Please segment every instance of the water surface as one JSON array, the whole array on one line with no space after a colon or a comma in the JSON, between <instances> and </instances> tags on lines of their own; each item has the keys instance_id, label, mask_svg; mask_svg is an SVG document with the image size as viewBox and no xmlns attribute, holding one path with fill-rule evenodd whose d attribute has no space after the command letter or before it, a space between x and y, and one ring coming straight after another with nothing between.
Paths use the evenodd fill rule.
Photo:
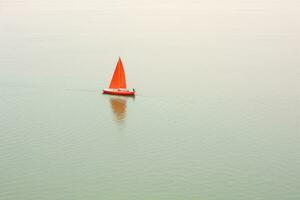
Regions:
<instances>
[{"instance_id":1,"label":"water surface","mask_svg":"<svg viewBox=\"0 0 300 200\"><path fill-rule=\"evenodd\" d=\"M300 5L298 1L247 0L211 1L116 1L76 1L0 0L0 138L0 199L10 200L15 199L31 200L76 199L96 200L101 199L180 199L233 200L250 199L295 200L300 198L299 113L299 58L300 34L299 21ZM108 85L119 55L123 58L129 86L137 90L136 98L116 97L101 94L101 89Z\"/></svg>"}]
</instances>

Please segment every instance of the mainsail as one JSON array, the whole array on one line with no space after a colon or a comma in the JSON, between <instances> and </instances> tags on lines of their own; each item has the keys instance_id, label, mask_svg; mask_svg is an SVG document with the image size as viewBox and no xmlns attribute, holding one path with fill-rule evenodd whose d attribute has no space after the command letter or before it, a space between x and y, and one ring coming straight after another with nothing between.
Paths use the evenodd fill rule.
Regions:
<instances>
[{"instance_id":1,"label":"mainsail","mask_svg":"<svg viewBox=\"0 0 300 200\"><path fill-rule=\"evenodd\" d=\"M109 88L114 89L125 89L127 88L126 84L126 80L125 73L122 62L120 56L116 66L111 82Z\"/></svg>"}]
</instances>

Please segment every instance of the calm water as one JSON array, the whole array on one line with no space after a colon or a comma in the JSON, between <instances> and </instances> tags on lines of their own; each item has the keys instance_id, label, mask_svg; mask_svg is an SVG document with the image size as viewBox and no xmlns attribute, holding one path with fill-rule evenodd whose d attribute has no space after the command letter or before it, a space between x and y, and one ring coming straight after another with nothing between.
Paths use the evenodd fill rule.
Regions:
<instances>
[{"instance_id":1,"label":"calm water","mask_svg":"<svg viewBox=\"0 0 300 200\"><path fill-rule=\"evenodd\" d=\"M132 199L167 200L197 199L214 200L300 200L300 169L299 106L300 28L299 24L300 2L279 0L179 1L144 1L54 0L49 1L31 0L0 0L0 138L0 200L66 200ZM101 89L108 86L119 54L123 58L129 86L135 88L139 94L134 98L124 98L101 95Z\"/></svg>"}]
</instances>

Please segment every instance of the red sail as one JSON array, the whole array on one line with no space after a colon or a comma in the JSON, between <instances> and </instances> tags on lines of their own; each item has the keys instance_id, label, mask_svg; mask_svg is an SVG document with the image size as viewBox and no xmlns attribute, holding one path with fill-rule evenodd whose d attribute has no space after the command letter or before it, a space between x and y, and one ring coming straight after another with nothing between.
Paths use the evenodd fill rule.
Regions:
<instances>
[{"instance_id":1,"label":"red sail","mask_svg":"<svg viewBox=\"0 0 300 200\"><path fill-rule=\"evenodd\" d=\"M126 80L125 73L121 59L120 57L119 59L116 66L111 82L109 88L115 89L119 89L120 88L125 89L127 88L126 84Z\"/></svg>"}]
</instances>

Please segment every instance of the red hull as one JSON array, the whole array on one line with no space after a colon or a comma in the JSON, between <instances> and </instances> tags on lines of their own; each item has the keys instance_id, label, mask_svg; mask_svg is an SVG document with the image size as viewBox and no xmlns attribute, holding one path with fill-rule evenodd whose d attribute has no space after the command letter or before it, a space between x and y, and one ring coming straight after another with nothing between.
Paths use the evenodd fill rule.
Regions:
<instances>
[{"instance_id":1,"label":"red hull","mask_svg":"<svg viewBox=\"0 0 300 200\"><path fill-rule=\"evenodd\" d=\"M116 90L104 89L103 92L103 94L117 95L128 96L133 96L135 95L135 91L123 90Z\"/></svg>"}]
</instances>

